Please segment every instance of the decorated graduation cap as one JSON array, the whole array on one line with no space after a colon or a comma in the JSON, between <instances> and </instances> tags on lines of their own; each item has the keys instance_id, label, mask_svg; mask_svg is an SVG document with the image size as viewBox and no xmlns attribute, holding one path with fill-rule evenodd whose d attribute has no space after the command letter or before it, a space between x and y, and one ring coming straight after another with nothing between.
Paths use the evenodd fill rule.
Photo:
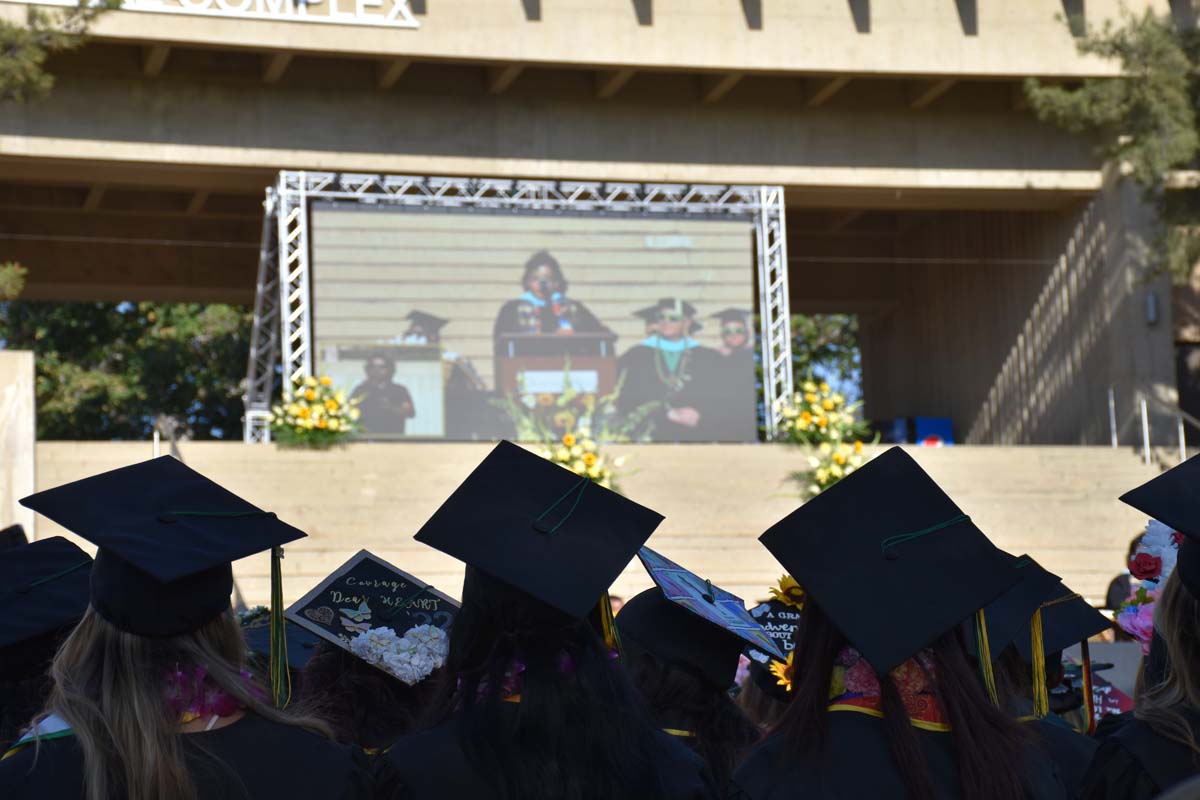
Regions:
<instances>
[{"instance_id":1,"label":"decorated graduation cap","mask_svg":"<svg viewBox=\"0 0 1200 800\"><path fill-rule=\"evenodd\" d=\"M233 585L231 561L266 550L272 550L272 607L279 609L271 676L280 703L278 670L283 670L282 591L278 547L306 535L243 499L169 455L89 477L23 498L20 502L99 547L91 574L90 601L97 613L120 630L145 637L162 638L186 634L199 629L229 609Z\"/></svg>"},{"instance_id":2,"label":"decorated graduation cap","mask_svg":"<svg viewBox=\"0 0 1200 800\"><path fill-rule=\"evenodd\" d=\"M646 547L642 547L637 554L656 585L630 599L615 620L623 640L627 637L663 660L693 671L715 687L726 689L733 685L741 653L748 644L782 660L783 655L765 630L746 610L742 600Z\"/></svg>"},{"instance_id":3,"label":"decorated graduation cap","mask_svg":"<svg viewBox=\"0 0 1200 800\"><path fill-rule=\"evenodd\" d=\"M346 562L290 607L285 614L290 623L330 642L409 685L417 683L446 662L448 635L461 605L442 592L363 549Z\"/></svg>"},{"instance_id":4,"label":"decorated graduation cap","mask_svg":"<svg viewBox=\"0 0 1200 800\"><path fill-rule=\"evenodd\" d=\"M427 335L432 334L437 334L443 326L447 324L448 320L426 312L418 310L412 310L404 317L414 325L421 328Z\"/></svg>"},{"instance_id":5,"label":"decorated graduation cap","mask_svg":"<svg viewBox=\"0 0 1200 800\"><path fill-rule=\"evenodd\" d=\"M88 606L92 557L63 537L53 537L5 550L0 557L0 666L0 673L8 677L20 677L25 673L39 674L58 645L58 634L79 622Z\"/></svg>"},{"instance_id":6,"label":"decorated graduation cap","mask_svg":"<svg viewBox=\"0 0 1200 800\"><path fill-rule=\"evenodd\" d=\"M23 528L20 524L14 524L0 530L0 551L28 544L28 539Z\"/></svg>"},{"instance_id":7,"label":"decorated graduation cap","mask_svg":"<svg viewBox=\"0 0 1200 800\"><path fill-rule=\"evenodd\" d=\"M750 609L749 613L767 632L786 659L782 660L771 657L761 650L752 647L744 650L750 662L748 675L762 691L774 699L783 702L789 702L792 683L792 669L795 645L795 635L800 623L804 602L804 591L791 575L783 575L777 586L770 587L771 598Z\"/></svg>"},{"instance_id":8,"label":"decorated graduation cap","mask_svg":"<svg viewBox=\"0 0 1200 800\"><path fill-rule=\"evenodd\" d=\"M1200 456L1193 457L1121 496L1120 500L1184 535L1184 539L1179 548L1176 569L1184 586L1196 597L1200 599L1200 489Z\"/></svg>"},{"instance_id":9,"label":"decorated graduation cap","mask_svg":"<svg viewBox=\"0 0 1200 800\"><path fill-rule=\"evenodd\" d=\"M519 589L579 620L585 617L663 519L661 515L505 440L498 444L415 535L416 539Z\"/></svg>"},{"instance_id":10,"label":"decorated graduation cap","mask_svg":"<svg viewBox=\"0 0 1200 800\"><path fill-rule=\"evenodd\" d=\"M999 596L1019 580L1005 557L905 451L894 447L795 510L759 538L879 674L886 674ZM990 658L982 660L990 673Z\"/></svg>"}]
</instances>

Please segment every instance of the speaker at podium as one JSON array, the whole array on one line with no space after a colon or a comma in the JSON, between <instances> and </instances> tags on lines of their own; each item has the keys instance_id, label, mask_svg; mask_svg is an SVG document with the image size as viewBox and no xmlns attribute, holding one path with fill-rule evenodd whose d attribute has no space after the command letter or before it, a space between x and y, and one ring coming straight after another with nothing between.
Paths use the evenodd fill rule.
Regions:
<instances>
[{"instance_id":1,"label":"speaker at podium","mask_svg":"<svg viewBox=\"0 0 1200 800\"><path fill-rule=\"evenodd\" d=\"M525 393L558 395L564 391L564 375L569 366L570 385L577 391L606 395L615 389L617 377L615 346L617 336L610 332L562 335L528 334L498 334L495 341L497 388L502 395Z\"/></svg>"}]
</instances>

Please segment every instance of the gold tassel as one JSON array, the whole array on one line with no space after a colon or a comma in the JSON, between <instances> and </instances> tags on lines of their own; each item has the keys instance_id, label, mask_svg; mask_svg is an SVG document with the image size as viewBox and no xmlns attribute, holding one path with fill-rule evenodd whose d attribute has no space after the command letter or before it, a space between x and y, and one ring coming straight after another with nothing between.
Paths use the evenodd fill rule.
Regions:
<instances>
[{"instance_id":1,"label":"gold tassel","mask_svg":"<svg viewBox=\"0 0 1200 800\"><path fill-rule=\"evenodd\" d=\"M1033 711L1034 717L1040 719L1045 717L1049 712L1049 704L1048 689L1046 681L1046 667L1043 641L1042 618L1040 607L1034 614L1031 620L1031 645L1033 676Z\"/></svg>"},{"instance_id":2,"label":"gold tassel","mask_svg":"<svg viewBox=\"0 0 1200 800\"><path fill-rule=\"evenodd\" d=\"M1083 709L1086 715L1084 730L1089 735L1095 734L1095 717L1093 707L1093 684L1089 645L1088 640L1082 640L1081 645L1081 651L1082 673L1084 698Z\"/></svg>"},{"instance_id":3,"label":"gold tassel","mask_svg":"<svg viewBox=\"0 0 1200 800\"><path fill-rule=\"evenodd\" d=\"M984 609L980 608L976 613L976 627L977 649L981 674L987 692L990 699L995 706L999 707L998 697L986 626L986 622Z\"/></svg>"},{"instance_id":4,"label":"gold tassel","mask_svg":"<svg viewBox=\"0 0 1200 800\"><path fill-rule=\"evenodd\" d=\"M612 651L620 655L621 651L620 639L611 605L609 592L605 591L601 597L600 610L602 633L606 646Z\"/></svg>"}]
</instances>

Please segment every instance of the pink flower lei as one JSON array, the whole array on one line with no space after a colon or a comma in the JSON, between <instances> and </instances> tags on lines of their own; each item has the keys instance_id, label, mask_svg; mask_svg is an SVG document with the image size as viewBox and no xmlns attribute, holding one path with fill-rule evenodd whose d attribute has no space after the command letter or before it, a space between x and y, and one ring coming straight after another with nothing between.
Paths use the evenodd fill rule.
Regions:
<instances>
[{"instance_id":1,"label":"pink flower lei","mask_svg":"<svg viewBox=\"0 0 1200 800\"><path fill-rule=\"evenodd\" d=\"M164 698L173 711L179 715L181 723L187 723L200 718L232 716L243 708L241 702L209 679L205 666L197 666L189 672L177 667L168 673L164 693ZM252 674L242 669L240 674L249 691L256 696L264 697L263 693L254 685Z\"/></svg>"}]
</instances>

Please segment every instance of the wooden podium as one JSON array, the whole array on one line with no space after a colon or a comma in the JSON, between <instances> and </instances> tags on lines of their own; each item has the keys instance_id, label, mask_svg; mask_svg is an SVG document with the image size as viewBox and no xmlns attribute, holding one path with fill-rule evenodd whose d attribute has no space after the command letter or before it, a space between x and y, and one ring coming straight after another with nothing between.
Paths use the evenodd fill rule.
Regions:
<instances>
[{"instance_id":1,"label":"wooden podium","mask_svg":"<svg viewBox=\"0 0 1200 800\"><path fill-rule=\"evenodd\" d=\"M578 333L566 335L540 334L501 334L496 339L496 362L497 390L504 395L520 393L561 395L563 389L563 377L569 363L572 387L577 391L604 395L612 392L616 385L615 333Z\"/></svg>"}]
</instances>

